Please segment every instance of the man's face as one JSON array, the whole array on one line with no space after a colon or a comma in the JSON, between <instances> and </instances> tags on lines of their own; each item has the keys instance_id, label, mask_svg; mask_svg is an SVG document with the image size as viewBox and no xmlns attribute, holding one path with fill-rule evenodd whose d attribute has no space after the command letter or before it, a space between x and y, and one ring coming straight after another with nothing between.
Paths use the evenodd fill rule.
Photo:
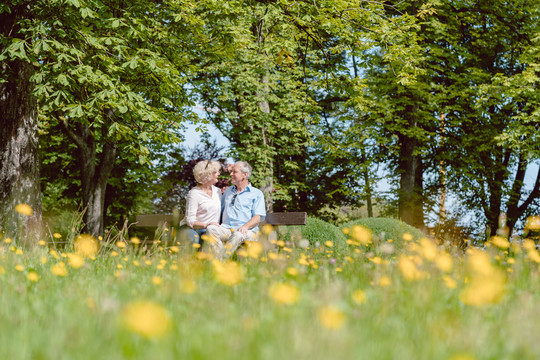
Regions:
<instances>
[{"instance_id":1,"label":"man's face","mask_svg":"<svg viewBox=\"0 0 540 360\"><path fill-rule=\"evenodd\" d=\"M235 185L239 184L244 180L246 179L247 175L247 174L242 172L239 165L235 165L230 172L231 179L231 183Z\"/></svg>"}]
</instances>

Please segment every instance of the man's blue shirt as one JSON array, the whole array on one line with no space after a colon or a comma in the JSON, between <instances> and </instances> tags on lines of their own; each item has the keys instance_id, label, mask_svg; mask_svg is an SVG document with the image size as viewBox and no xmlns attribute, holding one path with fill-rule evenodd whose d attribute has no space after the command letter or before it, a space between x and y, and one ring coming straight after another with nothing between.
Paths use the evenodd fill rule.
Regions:
<instances>
[{"instance_id":1,"label":"man's blue shirt","mask_svg":"<svg viewBox=\"0 0 540 360\"><path fill-rule=\"evenodd\" d=\"M248 184L248 186L240 193L237 192L236 186L231 186L226 189L222 197L222 227L237 229L250 220L253 216L258 215L261 217L261 222L265 219L266 215L264 196L260 190ZM258 230L258 225L250 230L257 232Z\"/></svg>"}]
</instances>

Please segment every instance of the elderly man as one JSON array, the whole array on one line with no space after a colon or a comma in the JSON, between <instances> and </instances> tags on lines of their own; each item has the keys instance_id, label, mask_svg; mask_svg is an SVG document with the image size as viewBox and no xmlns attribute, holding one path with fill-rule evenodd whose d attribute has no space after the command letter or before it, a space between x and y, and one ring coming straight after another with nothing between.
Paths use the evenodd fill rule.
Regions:
<instances>
[{"instance_id":1,"label":"elderly man","mask_svg":"<svg viewBox=\"0 0 540 360\"><path fill-rule=\"evenodd\" d=\"M257 241L258 224L265 219L266 214L264 197L262 191L252 186L248 180L252 172L251 166L246 162L240 161L235 163L230 172L232 186L228 187L223 194L221 202L222 217L222 221L221 225L208 225L206 234L214 239L211 245L215 254L218 259L223 259L233 254L240 245L245 241Z\"/></svg>"}]
</instances>

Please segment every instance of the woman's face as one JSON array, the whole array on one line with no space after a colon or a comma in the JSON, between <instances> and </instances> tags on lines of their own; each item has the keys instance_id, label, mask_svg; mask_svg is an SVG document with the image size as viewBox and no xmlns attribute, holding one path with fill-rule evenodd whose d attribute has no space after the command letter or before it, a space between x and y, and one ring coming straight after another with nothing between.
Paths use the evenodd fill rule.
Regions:
<instances>
[{"instance_id":1,"label":"woman's face","mask_svg":"<svg viewBox=\"0 0 540 360\"><path fill-rule=\"evenodd\" d=\"M212 175L211 179L212 185L216 184L217 183L219 179L218 180L220 173L219 169L218 171L214 172Z\"/></svg>"}]
</instances>

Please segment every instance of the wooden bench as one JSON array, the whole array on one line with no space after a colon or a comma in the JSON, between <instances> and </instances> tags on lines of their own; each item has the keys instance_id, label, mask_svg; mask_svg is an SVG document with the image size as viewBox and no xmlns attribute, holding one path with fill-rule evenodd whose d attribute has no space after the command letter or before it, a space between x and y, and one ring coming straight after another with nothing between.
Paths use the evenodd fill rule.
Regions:
<instances>
[{"instance_id":1,"label":"wooden bench","mask_svg":"<svg viewBox=\"0 0 540 360\"><path fill-rule=\"evenodd\" d=\"M178 224L179 221L184 218L184 214L142 214L136 216L136 221L135 226L138 227L154 228L161 227L169 227ZM260 225L269 224L275 226L302 225L306 225L307 216L307 212L275 212L271 213L267 213L265 220Z\"/></svg>"},{"instance_id":2,"label":"wooden bench","mask_svg":"<svg viewBox=\"0 0 540 360\"><path fill-rule=\"evenodd\" d=\"M266 224L272 225L273 229L272 233L268 235L270 239L278 240L280 236L280 226L300 225L301 226L306 225L307 217L307 212L273 212L267 214L264 221L261 223L259 228ZM135 226L139 228L156 229L166 229L172 227L170 226L177 228L180 220L184 218L184 214L142 214L136 216L136 221Z\"/></svg>"}]
</instances>

